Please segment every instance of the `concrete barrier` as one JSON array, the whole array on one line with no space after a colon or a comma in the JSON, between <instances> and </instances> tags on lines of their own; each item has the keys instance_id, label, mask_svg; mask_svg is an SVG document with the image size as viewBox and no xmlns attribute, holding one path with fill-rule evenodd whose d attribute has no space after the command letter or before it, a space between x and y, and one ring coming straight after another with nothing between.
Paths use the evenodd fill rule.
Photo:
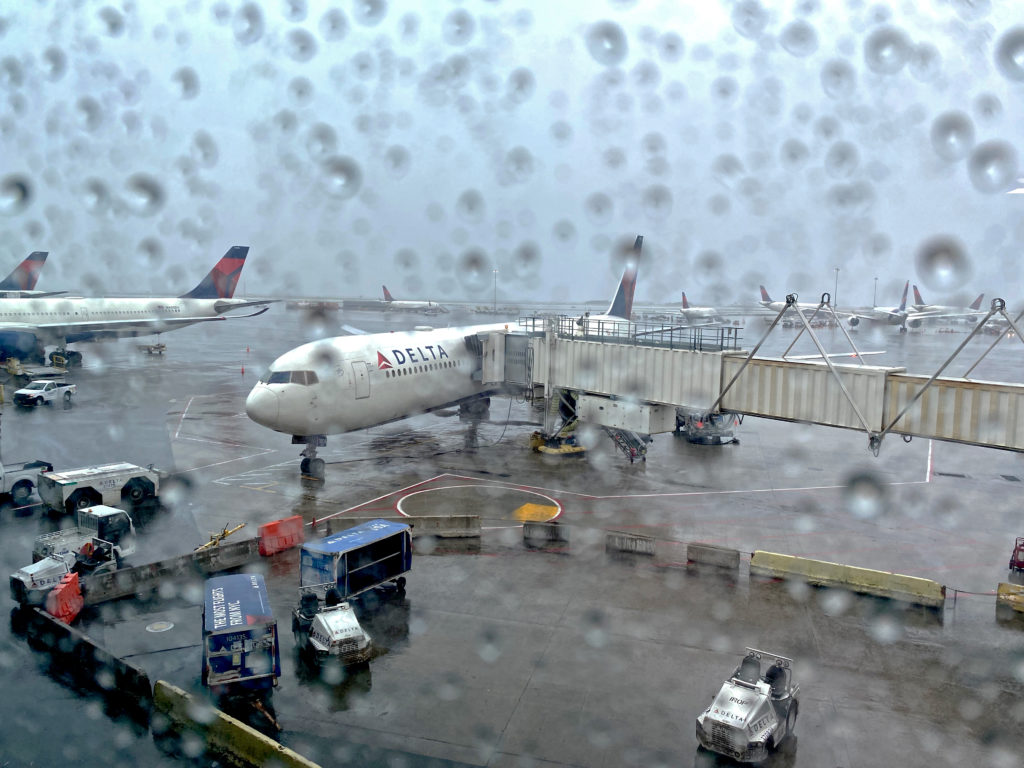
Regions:
<instances>
[{"instance_id":1,"label":"concrete barrier","mask_svg":"<svg viewBox=\"0 0 1024 768\"><path fill-rule=\"evenodd\" d=\"M623 552L648 555L655 555L655 539L651 536L622 532L610 531L606 533L606 552Z\"/></svg>"},{"instance_id":2,"label":"concrete barrier","mask_svg":"<svg viewBox=\"0 0 1024 768\"><path fill-rule=\"evenodd\" d=\"M779 578L796 578L817 586L844 587L856 592L894 599L912 604L936 608L944 607L946 588L934 581L916 577L763 551L755 551L751 559L750 574Z\"/></svg>"},{"instance_id":3,"label":"concrete barrier","mask_svg":"<svg viewBox=\"0 0 1024 768\"><path fill-rule=\"evenodd\" d=\"M148 594L167 582L207 576L212 573L239 567L257 558L259 544L256 538L218 545L198 552L193 552L166 560L98 575L84 577L81 581L85 605L94 605L106 601L139 594Z\"/></svg>"},{"instance_id":4,"label":"concrete barrier","mask_svg":"<svg viewBox=\"0 0 1024 768\"><path fill-rule=\"evenodd\" d=\"M569 544L569 529L557 522L542 522L528 521L523 523L523 537L524 543L530 544L545 543Z\"/></svg>"},{"instance_id":5,"label":"concrete barrier","mask_svg":"<svg viewBox=\"0 0 1024 768\"><path fill-rule=\"evenodd\" d=\"M143 669L126 660L116 657L83 632L51 616L40 608L25 609L26 635L34 646L49 653L57 668L67 672L76 682L126 706L127 710L147 721L152 707L152 690L148 675Z\"/></svg>"},{"instance_id":6,"label":"concrete barrier","mask_svg":"<svg viewBox=\"0 0 1024 768\"><path fill-rule=\"evenodd\" d=\"M687 544L687 562L702 565L708 565L738 570L740 562L740 551L733 549L727 548L712 544L691 542Z\"/></svg>"},{"instance_id":7,"label":"concrete barrier","mask_svg":"<svg viewBox=\"0 0 1024 768\"><path fill-rule=\"evenodd\" d=\"M209 750L227 757L230 761L262 768L273 765L282 768L320 768L316 764L258 731L217 709L204 700L200 699L161 679L154 688L154 706L157 711L167 716L177 729L184 729L195 732L203 738Z\"/></svg>"},{"instance_id":8,"label":"concrete barrier","mask_svg":"<svg viewBox=\"0 0 1024 768\"><path fill-rule=\"evenodd\" d=\"M324 536L333 534L372 520L381 519L410 525L412 537L425 536L433 536L441 538L477 538L481 536L481 524L479 515L425 516L408 517L395 515L395 516L357 517L342 516L328 519Z\"/></svg>"},{"instance_id":9,"label":"concrete barrier","mask_svg":"<svg viewBox=\"0 0 1024 768\"><path fill-rule=\"evenodd\" d=\"M1024 614L1024 585L1020 585L1007 583L998 583L996 599L997 610L1011 610L1019 613Z\"/></svg>"}]
</instances>

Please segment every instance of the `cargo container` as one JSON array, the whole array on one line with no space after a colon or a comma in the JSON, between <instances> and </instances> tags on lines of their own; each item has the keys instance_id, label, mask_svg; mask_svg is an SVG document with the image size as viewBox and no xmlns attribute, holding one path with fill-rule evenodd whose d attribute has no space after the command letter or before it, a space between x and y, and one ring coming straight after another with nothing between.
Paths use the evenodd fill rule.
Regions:
<instances>
[{"instance_id":1,"label":"cargo container","mask_svg":"<svg viewBox=\"0 0 1024 768\"><path fill-rule=\"evenodd\" d=\"M370 521L321 539L305 542L302 547L300 561L300 594L313 593L321 600L325 600L329 589L336 589L341 600L347 600L374 588L392 582L400 592L404 591L406 582L404 575L411 569L412 550L410 529L408 525L379 519Z\"/></svg>"},{"instance_id":2,"label":"cargo container","mask_svg":"<svg viewBox=\"0 0 1024 768\"><path fill-rule=\"evenodd\" d=\"M232 574L206 580L203 616L203 657L202 682L216 695L234 696L269 692L277 683L280 673L280 651L276 621L273 617L263 576L257 574Z\"/></svg>"}]
</instances>

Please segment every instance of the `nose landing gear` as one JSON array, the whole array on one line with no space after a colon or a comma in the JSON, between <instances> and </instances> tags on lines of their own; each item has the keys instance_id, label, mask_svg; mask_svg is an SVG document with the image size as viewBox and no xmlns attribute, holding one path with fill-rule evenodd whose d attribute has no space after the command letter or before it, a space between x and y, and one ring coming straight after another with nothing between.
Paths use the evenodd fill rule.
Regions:
<instances>
[{"instance_id":1,"label":"nose landing gear","mask_svg":"<svg viewBox=\"0 0 1024 768\"><path fill-rule=\"evenodd\" d=\"M303 476L321 480L325 479L325 461L317 456L317 448L326 446L326 435L313 435L311 436L293 436L292 444L305 444L305 448L299 455L303 457L300 463L300 472Z\"/></svg>"}]
</instances>

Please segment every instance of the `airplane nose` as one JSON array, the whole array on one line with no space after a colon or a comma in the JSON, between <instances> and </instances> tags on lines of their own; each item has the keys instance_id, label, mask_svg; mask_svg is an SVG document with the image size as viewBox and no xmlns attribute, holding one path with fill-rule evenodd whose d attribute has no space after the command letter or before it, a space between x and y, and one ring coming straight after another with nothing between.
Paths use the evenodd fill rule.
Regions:
<instances>
[{"instance_id":1,"label":"airplane nose","mask_svg":"<svg viewBox=\"0 0 1024 768\"><path fill-rule=\"evenodd\" d=\"M265 386L257 386L249 394L246 400L246 412L250 419L263 426L275 429L279 418L279 397Z\"/></svg>"}]
</instances>

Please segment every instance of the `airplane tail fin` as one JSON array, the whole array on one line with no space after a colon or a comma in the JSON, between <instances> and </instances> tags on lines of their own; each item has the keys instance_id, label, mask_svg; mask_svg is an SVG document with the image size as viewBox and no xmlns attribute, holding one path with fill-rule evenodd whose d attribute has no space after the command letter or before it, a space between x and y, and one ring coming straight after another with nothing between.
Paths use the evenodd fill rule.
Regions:
<instances>
[{"instance_id":1,"label":"airplane tail fin","mask_svg":"<svg viewBox=\"0 0 1024 768\"><path fill-rule=\"evenodd\" d=\"M682 294L682 308L685 310L690 308L690 306L686 296L685 291L683 291Z\"/></svg>"},{"instance_id":2,"label":"airplane tail fin","mask_svg":"<svg viewBox=\"0 0 1024 768\"><path fill-rule=\"evenodd\" d=\"M920 293L918 288L915 283L913 286L913 292L915 303L919 305L924 305L925 303Z\"/></svg>"},{"instance_id":3,"label":"airplane tail fin","mask_svg":"<svg viewBox=\"0 0 1024 768\"><path fill-rule=\"evenodd\" d=\"M984 293L981 293L969 306L969 308L976 311L981 309L980 308L984 297Z\"/></svg>"},{"instance_id":4,"label":"airplane tail fin","mask_svg":"<svg viewBox=\"0 0 1024 768\"><path fill-rule=\"evenodd\" d=\"M763 285L760 285L760 291L763 302L770 303L772 300L770 296Z\"/></svg>"},{"instance_id":5,"label":"airplane tail fin","mask_svg":"<svg viewBox=\"0 0 1024 768\"><path fill-rule=\"evenodd\" d=\"M48 252L37 252L32 253L24 260L5 278L0 283L0 290L33 290L38 280L40 272L48 256Z\"/></svg>"},{"instance_id":6,"label":"airplane tail fin","mask_svg":"<svg viewBox=\"0 0 1024 768\"><path fill-rule=\"evenodd\" d=\"M633 256L626 266L614 297L606 315L630 320L637 275L638 260L642 250L643 236L641 235L636 238L633 248Z\"/></svg>"},{"instance_id":7,"label":"airplane tail fin","mask_svg":"<svg viewBox=\"0 0 1024 768\"><path fill-rule=\"evenodd\" d=\"M214 267L195 288L179 297L181 298L222 299L228 299L232 298L249 250L249 246L232 246Z\"/></svg>"},{"instance_id":8,"label":"airplane tail fin","mask_svg":"<svg viewBox=\"0 0 1024 768\"><path fill-rule=\"evenodd\" d=\"M899 306L899 312L906 312L907 299L909 287L909 279L905 284L902 294L901 302Z\"/></svg>"},{"instance_id":9,"label":"airplane tail fin","mask_svg":"<svg viewBox=\"0 0 1024 768\"><path fill-rule=\"evenodd\" d=\"M384 300L386 302L393 302L394 300L392 296L386 286L387 285L382 285Z\"/></svg>"}]
</instances>

